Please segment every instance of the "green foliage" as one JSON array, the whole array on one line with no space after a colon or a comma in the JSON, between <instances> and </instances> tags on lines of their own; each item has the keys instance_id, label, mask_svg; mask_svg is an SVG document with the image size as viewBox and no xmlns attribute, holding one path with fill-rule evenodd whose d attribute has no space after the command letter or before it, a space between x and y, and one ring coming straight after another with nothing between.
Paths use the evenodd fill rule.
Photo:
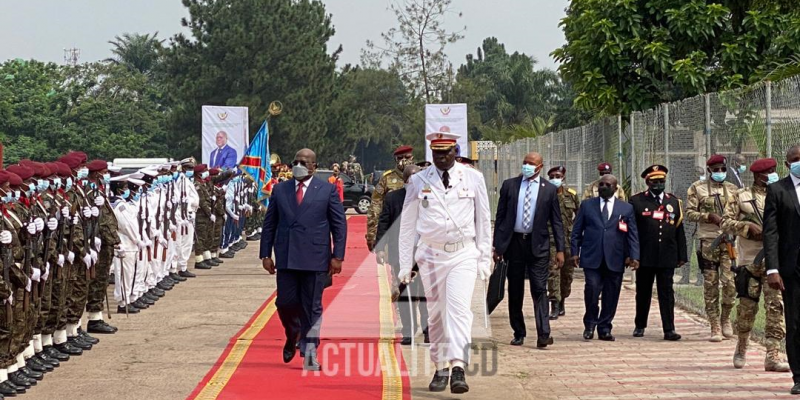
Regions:
<instances>
[{"instance_id":1,"label":"green foliage","mask_svg":"<svg viewBox=\"0 0 800 400\"><path fill-rule=\"evenodd\" d=\"M703 93L737 87L760 80L776 62L785 62L789 56L800 52L800 16L796 2L738 1L729 0L720 4L697 0L678 1L674 0L572 0L565 17L561 22L567 40L566 44L552 53L553 57L562 64L559 70L564 78L573 85L577 93L576 105L582 109L607 115L649 109L662 102L673 101Z\"/></svg>"},{"instance_id":2,"label":"green foliage","mask_svg":"<svg viewBox=\"0 0 800 400\"><path fill-rule=\"evenodd\" d=\"M121 36L116 36L114 41L108 41L112 46L112 52L115 57L105 60L112 63L122 65L128 68L145 74L149 74L158 68L163 47L163 40L157 40L157 32L153 34L132 34L126 33Z\"/></svg>"}]
</instances>

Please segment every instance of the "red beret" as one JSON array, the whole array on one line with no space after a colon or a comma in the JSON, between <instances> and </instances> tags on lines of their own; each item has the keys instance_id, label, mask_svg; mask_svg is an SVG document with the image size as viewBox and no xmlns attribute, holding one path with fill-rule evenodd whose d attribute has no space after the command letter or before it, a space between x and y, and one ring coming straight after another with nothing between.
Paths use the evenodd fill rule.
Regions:
<instances>
[{"instance_id":1,"label":"red beret","mask_svg":"<svg viewBox=\"0 0 800 400\"><path fill-rule=\"evenodd\" d=\"M413 147L405 145L399 147L394 151L393 156L397 156L413 152Z\"/></svg>"},{"instance_id":2,"label":"red beret","mask_svg":"<svg viewBox=\"0 0 800 400\"><path fill-rule=\"evenodd\" d=\"M68 155L60 158L59 161L63 163L68 166L71 170L77 169L82 163L77 157Z\"/></svg>"},{"instance_id":3,"label":"red beret","mask_svg":"<svg viewBox=\"0 0 800 400\"><path fill-rule=\"evenodd\" d=\"M727 165L727 160L724 156L717 154L711 156L708 160L706 164L708 166L710 166L718 164L723 164Z\"/></svg>"},{"instance_id":4,"label":"red beret","mask_svg":"<svg viewBox=\"0 0 800 400\"><path fill-rule=\"evenodd\" d=\"M565 167L561 166L554 166L556 167L552 167L549 171L548 169L548 175L556 171L560 172L565 175L566 171Z\"/></svg>"},{"instance_id":5,"label":"red beret","mask_svg":"<svg viewBox=\"0 0 800 400\"><path fill-rule=\"evenodd\" d=\"M85 152L79 151L72 151L67 154L67 156L75 157L79 160L81 164L86 163L87 159L88 161L88 157Z\"/></svg>"},{"instance_id":6,"label":"red beret","mask_svg":"<svg viewBox=\"0 0 800 400\"><path fill-rule=\"evenodd\" d=\"M10 165L6 170L19 176L22 181L29 179L34 175L34 171L32 169L25 167L21 165Z\"/></svg>"},{"instance_id":7,"label":"red beret","mask_svg":"<svg viewBox=\"0 0 800 400\"><path fill-rule=\"evenodd\" d=\"M44 164L47 169L48 169L50 173L48 176L57 175L58 175L60 167L54 162L49 162Z\"/></svg>"},{"instance_id":8,"label":"red beret","mask_svg":"<svg viewBox=\"0 0 800 400\"><path fill-rule=\"evenodd\" d=\"M206 164L198 164L193 168L194 173L198 174L204 172L208 170L208 168Z\"/></svg>"},{"instance_id":9,"label":"red beret","mask_svg":"<svg viewBox=\"0 0 800 400\"><path fill-rule=\"evenodd\" d=\"M93 160L87 164L87 169L88 167L89 172L95 172L108 169L108 164L106 161L102 160Z\"/></svg>"},{"instance_id":10,"label":"red beret","mask_svg":"<svg viewBox=\"0 0 800 400\"><path fill-rule=\"evenodd\" d=\"M42 163L35 162L27 159L19 160L19 165L31 169L33 172L33 176L40 178L44 177L46 172L43 167ZM26 177L22 179L27 179Z\"/></svg>"},{"instance_id":11,"label":"red beret","mask_svg":"<svg viewBox=\"0 0 800 400\"><path fill-rule=\"evenodd\" d=\"M10 177L10 173L6 172L8 171L0 170L0 185L2 185L8 182Z\"/></svg>"},{"instance_id":12,"label":"red beret","mask_svg":"<svg viewBox=\"0 0 800 400\"><path fill-rule=\"evenodd\" d=\"M219 174L220 173L220 169L218 168L213 168L209 170L211 176L215 176Z\"/></svg>"},{"instance_id":13,"label":"red beret","mask_svg":"<svg viewBox=\"0 0 800 400\"><path fill-rule=\"evenodd\" d=\"M750 170L755 173L760 173L765 172L777 166L776 160L772 158L764 158L756 160L750 167Z\"/></svg>"},{"instance_id":14,"label":"red beret","mask_svg":"<svg viewBox=\"0 0 800 400\"><path fill-rule=\"evenodd\" d=\"M69 165L59 161L54 162L54 164L58 167L57 172L60 177L70 177L71 175L71 170L69 166Z\"/></svg>"},{"instance_id":15,"label":"red beret","mask_svg":"<svg viewBox=\"0 0 800 400\"><path fill-rule=\"evenodd\" d=\"M606 162L601 162L603 163L599 163L597 167L598 171L603 172L607 172L605 171L611 172L612 170L612 165Z\"/></svg>"},{"instance_id":16,"label":"red beret","mask_svg":"<svg viewBox=\"0 0 800 400\"><path fill-rule=\"evenodd\" d=\"M8 175L8 181L11 186L21 186L23 183L23 179L19 176L17 174L13 173L10 171L5 171Z\"/></svg>"}]
</instances>

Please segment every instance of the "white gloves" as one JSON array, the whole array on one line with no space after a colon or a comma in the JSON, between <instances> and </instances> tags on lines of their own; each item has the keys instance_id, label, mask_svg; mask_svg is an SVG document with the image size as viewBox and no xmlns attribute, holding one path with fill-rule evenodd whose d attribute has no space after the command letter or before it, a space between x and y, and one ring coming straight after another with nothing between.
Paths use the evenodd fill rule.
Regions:
<instances>
[{"instance_id":1,"label":"white gloves","mask_svg":"<svg viewBox=\"0 0 800 400\"><path fill-rule=\"evenodd\" d=\"M68 206L64 206L61 210L62 216L69 216L70 212L70 210Z\"/></svg>"},{"instance_id":2,"label":"white gloves","mask_svg":"<svg viewBox=\"0 0 800 400\"><path fill-rule=\"evenodd\" d=\"M94 250L90 250L90 254L93 265L98 259L98 253Z\"/></svg>"},{"instance_id":3,"label":"white gloves","mask_svg":"<svg viewBox=\"0 0 800 400\"><path fill-rule=\"evenodd\" d=\"M216 215L212 214L210 217L211 222L214 223L216 222Z\"/></svg>"},{"instance_id":4,"label":"white gloves","mask_svg":"<svg viewBox=\"0 0 800 400\"><path fill-rule=\"evenodd\" d=\"M38 268L32 268L32 274L31 278L33 280L31 281L38 282L41 280L41 270Z\"/></svg>"},{"instance_id":5,"label":"white gloves","mask_svg":"<svg viewBox=\"0 0 800 400\"><path fill-rule=\"evenodd\" d=\"M77 215L73 217L72 221L73 225L77 225L80 221L79 217Z\"/></svg>"},{"instance_id":6,"label":"white gloves","mask_svg":"<svg viewBox=\"0 0 800 400\"><path fill-rule=\"evenodd\" d=\"M171 202L167 202L165 203L166 207L167 210L171 210L172 206L172 203Z\"/></svg>"},{"instance_id":7,"label":"white gloves","mask_svg":"<svg viewBox=\"0 0 800 400\"><path fill-rule=\"evenodd\" d=\"M161 238L162 236L162 232L159 230L154 230L154 232L153 234L155 238Z\"/></svg>"},{"instance_id":8,"label":"white gloves","mask_svg":"<svg viewBox=\"0 0 800 400\"><path fill-rule=\"evenodd\" d=\"M27 225L27 230L30 235L36 234L36 226L34 222L32 222Z\"/></svg>"},{"instance_id":9,"label":"white gloves","mask_svg":"<svg viewBox=\"0 0 800 400\"><path fill-rule=\"evenodd\" d=\"M0 233L0 243L5 244L10 244L12 241L12 235L10 231L4 230Z\"/></svg>"},{"instance_id":10,"label":"white gloves","mask_svg":"<svg viewBox=\"0 0 800 400\"><path fill-rule=\"evenodd\" d=\"M37 232L41 232L44 228L45 224L44 225L44 220L41 218L36 218L34 221L34 222L36 226L36 230Z\"/></svg>"},{"instance_id":11,"label":"white gloves","mask_svg":"<svg viewBox=\"0 0 800 400\"><path fill-rule=\"evenodd\" d=\"M94 240L94 244L95 248L99 251L101 247L102 243L101 239L99 237L95 237Z\"/></svg>"},{"instance_id":12,"label":"white gloves","mask_svg":"<svg viewBox=\"0 0 800 400\"><path fill-rule=\"evenodd\" d=\"M237 214L233 214L235 215L232 215L233 219L238 222L240 218Z\"/></svg>"},{"instance_id":13,"label":"white gloves","mask_svg":"<svg viewBox=\"0 0 800 400\"><path fill-rule=\"evenodd\" d=\"M398 274L398 279L402 282L406 283L410 282L412 270L410 269L401 269Z\"/></svg>"},{"instance_id":14,"label":"white gloves","mask_svg":"<svg viewBox=\"0 0 800 400\"><path fill-rule=\"evenodd\" d=\"M91 268L92 262L92 258L90 254L87 254L87 255L83 257L83 261L87 268L87 269Z\"/></svg>"},{"instance_id":15,"label":"white gloves","mask_svg":"<svg viewBox=\"0 0 800 400\"><path fill-rule=\"evenodd\" d=\"M57 265L62 267L64 266L65 258L63 254L59 254L58 257L57 261Z\"/></svg>"},{"instance_id":16,"label":"white gloves","mask_svg":"<svg viewBox=\"0 0 800 400\"><path fill-rule=\"evenodd\" d=\"M147 245L146 242L142 241L137 241L137 243L136 243L139 250L142 251L146 248Z\"/></svg>"},{"instance_id":17,"label":"white gloves","mask_svg":"<svg viewBox=\"0 0 800 400\"><path fill-rule=\"evenodd\" d=\"M73 263L74 263L75 257L75 256L74 252L70 251L69 250L67 257L68 262Z\"/></svg>"},{"instance_id":18,"label":"white gloves","mask_svg":"<svg viewBox=\"0 0 800 400\"><path fill-rule=\"evenodd\" d=\"M170 223L169 230L173 232L176 232L177 230L177 226L174 224Z\"/></svg>"},{"instance_id":19,"label":"white gloves","mask_svg":"<svg viewBox=\"0 0 800 400\"><path fill-rule=\"evenodd\" d=\"M211 201L216 201L216 195L212 195L211 199L213 200Z\"/></svg>"},{"instance_id":20,"label":"white gloves","mask_svg":"<svg viewBox=\"0 0 800 400\"><path fill-rule=\"evenodd\" d=\"M84 218L89 218L92 216L92 212L91 208L87 207L83 207L82 211Z\"/></svg>"},{"instance_id":21,"label":"white gloves","mask_svg":"<svg viewBox=\"0 0 800 400\"><path fill-rule=\"evenodd\" d=\"M152 240L148 239L145 242L146 247L149 247L153 245L153 244Z\"/></svg>"},{"instance_id":22,"label":"white gloves","mask_svg":"<svg viewBox=\"0 0 800 400\"><path fill-rule=\"evenodd\" d=\"M97 206L102 206L104 203L104 199L103 197L98 195L94 200L94 204Z\"/></svg>"},{"instance_id":23,"label":"white gloves","mask_svg":"<svg viewBox=\"0 0 800 400\"><path fill-rule=\"evenodd\" d=\"M47 223L48 230L51 231L51 232L56 230L58 226L58 222L57 222L56 218L50 218Z\"/></svg>"},{"instance_id":24,"label":"white gloves","mask_svg":"<svg viewBox=\"0 0 800 400\"><path fill-rule=\"evenodd\" d=\"M160 239L159 237L159 243L160 243L162 247L167 248L169 244L167 240L165 238L161 237Z\"/></svg>"},{"instance_id":25,"label":"white gloves","mask_svg":"<svg viewBox=\"0 0 800 400\"><path fill-rule=\"evenodd\" d=\"M183 203L188 203L188 197L184 197L182 200Z\"/></svg>"},{"instance_id":26,"label":"white gloves","mask_svg":"<svg viewBox=\"0 0 800 400\"><path fill-rule=\"evenodd\" d=\"M116 248L114 249L115 253L115 257L120 258L120 259L125 258L125 251L119 248Z\"/></svg>"},{"instance_id":27,"label":"white gloves","mask_svg":"<svg viewBox=\"0 0 800 400\"><path fill-rule=\"evenodd\" d=\"M5 301L6 302L12 305L13 305L13 299L14 301L13 295L13 291L12 291L9 296Z\"/></svg>"},{"instance_id":28,"label":"white gloves","mask_svg":"<svg viewBox=\"0 0 800 400\"><path fill-rule=\"evenodd\" d=\"M96 207L92 207L91 210L91 215L94 217L98 217L99 215L99 209Z\"/></svg>"},{"instance_id":29,"label":"white gloves","mask_svg":"<svg viewBox=\"0 0 800 400\"><path fill-rule=\"evenodd\" d=\"M41 279L46 282L49 276L50 266L49 262L47 262L45 266L45 271L43 275L42 273Z\"/></svg>"},{"instance_id":30,"label":"white gloves","mask_svg":"<svg viewBox=\"0 0 800 400\"><path fill-rule=\"evenodd\" d=\"M478 274L481 280L485 281L489 281L488 280L491 275L491 270L490 263L478 263Z\"/></svg>"},{"instance_id":31,"label":"white gloves","mask_svg":"<svg viewBox=\"0 0 800 400\"><path fill-rule=\"evenodd\" d=\"M32 281L28 277L25 289L28 292L30 292L32 287Z\"/></svg>"},{"instance_id":32,"label":"white gloves","mask_svg":"<svg viewBox=\"0 0 800 400\"><path fill-rule=\"evenodd\" d=\"M172 203L174 204L178 204L179 200L179 199L174 196L173 197L171 200Z\"/></svg>"}]
</instances>

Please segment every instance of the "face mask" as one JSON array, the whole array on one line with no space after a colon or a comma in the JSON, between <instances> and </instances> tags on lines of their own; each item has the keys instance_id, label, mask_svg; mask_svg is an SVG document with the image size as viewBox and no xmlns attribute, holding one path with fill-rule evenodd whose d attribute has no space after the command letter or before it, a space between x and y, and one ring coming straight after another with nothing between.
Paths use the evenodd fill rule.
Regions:
<instances>
[{"instance_id":1,"label":"face mask","mask_svg":"<svg viewBox=\"0 0 800 400\"><path fill-rule=\"evenodd\" d=\"M73 182L72 178L71 177L67 177L66 182L65 190L69 190L72 188Z\"/></svg>"},{"instance_id":2,"label":"face mask","mask_svg":"<svg viewBox=\"0 0 800 400\"><path fill-rule=\"evenodd\" d=\"M172 174L172 178L175 179L177 179L179 174L178 172L173 172Z\"/></svg>"},{"instance_id":3,"label":"face mask","mask_svg":"<svg viewBox=\"0 0 800 400\"><path fill-rule=\"evenodd\" d=\"M1 201L2 199L2 202L7 204L13 202L14 198L12 192L11 194L10 192L3 195Z\"/></svg>"},{"instance_id":4,"label":"face mask","mask_svg":"<svg viewBox=\"0 0 800 400\"><path fill-rule=\"evenodd\" d=\"M139 193L135 193L133 196L133 201L139 201L139 200L141 196L141 194Z\"/></svg>"},{"instance_id":5,"label":"face mask","mask_svg":"<svg viewBox=\"0 0 800 400\"><path fill-rule=\"evenodd\" d=\"M606 200L611 198L614 194L614 189L613 191L612 187L607 186L603 186L598 188L598 191L601 198L606 199Z\"/></svg>"},{"instance_id":6,"label":"face mask","mask_svg":"<svg viewBox=\"0 0 800 400\"><path fill-rule=\"evenodd\" d=\"M58 178L54 178L53 183L56 189L60 189L62 185L62 181L60 177L56 177Z\"/></svg>"},{"instance_id":7,"label":"face mask","mask_svg":"<svg viewBox=\"0 0 800 400\"><path fill-rule=\"evenodd\" d=\"M21 192L20 190L16 190L15 189L14 194L15 201L18 201L21 197Z\"/></svg>"},{"instance_id":8,"label":"face mask","mask_svg":"<svg viewBox=\"0 0 800 400\"><path fill-rule=\"evenodd\" d=\"M664 192L665 188L665 183L661 182L657 183L652 183L650 187L649 188L651 193L652 193L657 196L661 195Z\"/></svg>"},{"instance_id":9,"label":"face mask","mask_svg":"<svg viewBox=\"0 0 800 400\"><path fill-rule=\"evenodd\" d=\"M796 161L798 162L794 162L789 165L791 173L796 177L800 178L800 161Z\"/></svg>"},{"instance_id":10,"label":"face mask","mask_svg":"<svg viewBox=\"0 0 800 400\"><path fill-rule=\"evenodd\" d=\"M723 182L726 178L727 177L727 173L725 172L714 172L711 177L714 181L719 183Z\"/></svg>"},{"instance_id":11,"label":"face mask","mask_svg":"<svg viewBox=\"0 0 800 400\"><path fill-rule=\"evenodd\" d=\"M130 195L130 191L129 189L125 189L121 195L122 198L124 199L128 199Z\"/></svg>"},{"instance_id":12,"label":"face mask","mask_svg":"<svg viewBox=\"0 0 800 400\"><path fill-rule=\"evenodd\" d=\"M535 175L538 169L538 167L533 165L523 164L522 169L522 173L525 178L528 179Z\"/></svg>"},{"instance_id":13,"label":"face mask","mask_svg":"<svg viewBox=\"0 0 800 400\"><path fill-rule=\"evenodd\" d=\"M551 184L552 184L558 188L562 186L563 180L562 178L554 178L549 180Z\"/></svg>"},{"instance_id":14,"label":"face mask","mask_svg":"<svg viewBox=\"0 0 800 400\"><path fill-rule=\"evenodd\" d=\"M778 182L780 178L779 179L779 175L775 172L767 174L767 179L765 183L768 185Z\"/></svg>"},{"instance_id":15,"label":"face mask","mask_svg":"<svg viewBox=\"0 0 800 400\"><path fill-rule=\"evenodd\" d=\"M111 178L110 174L106 173L107 174L103 174L103 176L102 176L104 184L109 184L111 180Z\"/></svg>"},{"instance_id":16,"label":"face mask","mask_svg":"<svg viewBox=\"0 0 800 400\"><path fill-rule=\"evenodd\" d=\"M86 168L82 168L77 171L77 179L83 179L87 177L88 177L88 169Z\"/></svg>"},{"instance_id":17,"label":"face mask","mask_svg":"<svg viewBox=\"0 0 800 400\"><path fill-rule=\"evenodd\" d=\"M699 177L699 179L701 182L706 180L707 179L705 175L703 175Z\"/></svg>"},{"instance_id":18,"label":"face mask","mask_svg":"<svg viewBox=\"0 0 800 400\"><path fill-rule=\"evenodd\" d=\"M28 186L27 196L32 196L36 190L36 188L34 184L33 183L29 183Z\"/></svg>"},{"instance_id":19,"label":"face mask","mask_svg":"<svg viewBox=\"0 0 800 400\"><path fill-rule=\"evenodd\" d=\"M740 174L745 173L747 169L747 166L745 165L740 165L738 168L739 175Z\"/></svg>"},{"instance_id":20,"label":"face mask","mask_svg":"<svg viewBox=\"0 0 800 400\"><path fill-rule=\"evenodd\" d=\"M201 179L207 179L209 175L209 172L207 171L203 171L205 172L202 172L200 176L201 176Z\"/></svg>"},{"instance_id":21,"label":"face mask","mask_svg":"<svg viewBox=\"0 0 800 400\"><path fill-rule=\"evenodd\" d=\"M186 177L191 178L194 176L194 172L192 171L187 171L185 174Z\"/></svg>"},{"instance_id":22,"label":"face mask","mask_svg":"<svg viewBox=\"0 0 800 400\"><path fill-rule=\"evenodd\" d=\"M292 167L292 171L293 177L297 180L302 180L309 176L309 171L307 167L299 164Z\"/></svg>"}]
</instances>

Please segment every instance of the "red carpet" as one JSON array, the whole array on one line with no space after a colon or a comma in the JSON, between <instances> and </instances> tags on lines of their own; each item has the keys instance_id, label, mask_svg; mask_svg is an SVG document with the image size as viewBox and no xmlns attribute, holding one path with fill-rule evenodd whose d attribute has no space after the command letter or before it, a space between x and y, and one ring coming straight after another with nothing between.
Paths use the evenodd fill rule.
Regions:
<instances>
[{"instance_id":1,"label":"red carpet","mask_svg":"<svg viewBox=\"0 0 800 400\"><path fill-rule=\"evenodd\" d=\"M325 290L323 297L322 343L318 351L319 360L324 369L318 373L302 371L302 359L298 355L290 364L283 364L281 357L283 344L285 340L283 329L274 306L274 293L259 309L247 324L234 337L214 366L190 395L189 399L329 399L368 400L410 398L409 382L400 346L394 344L393 309L388 300L388 275L378 269L364 242L367 218L359 216L348 219L347 253L342 273L334 278L333 286Z\"/></svg>"}]
</instances>

